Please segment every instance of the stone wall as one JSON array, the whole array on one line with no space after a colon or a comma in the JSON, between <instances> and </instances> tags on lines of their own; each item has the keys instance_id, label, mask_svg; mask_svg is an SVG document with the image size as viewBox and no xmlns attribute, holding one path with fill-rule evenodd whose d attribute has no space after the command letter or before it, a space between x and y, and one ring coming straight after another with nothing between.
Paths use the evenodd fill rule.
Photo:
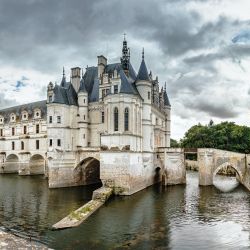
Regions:
<instances>
[{"instance_id":1,"label":"stone wall","mask_svg":"<svg viewBox=\"0 0 250 250\"><path fill-rule=\"evenodd\" d=\"M166 181L166 185L185 184L186 182L186 170L184 162L184 153L183 149L179 148L168 148L164 150L165 158L165 167Z\"/></svg>"},{"instance_id":2,"label":"stone wall","mask_svg":"<svg viewBox=\"0 0 250 250\"><path fill-rule=\"evenodd\" d=\"M156 156L154 153L127 152L102 151L100 153L100 167L101 177L102 183L106 186L114 188L114 193L121 195L130 195L147 187L155 183L156 172L157 166L154 160Z\"/></svg>"}]
</instances>

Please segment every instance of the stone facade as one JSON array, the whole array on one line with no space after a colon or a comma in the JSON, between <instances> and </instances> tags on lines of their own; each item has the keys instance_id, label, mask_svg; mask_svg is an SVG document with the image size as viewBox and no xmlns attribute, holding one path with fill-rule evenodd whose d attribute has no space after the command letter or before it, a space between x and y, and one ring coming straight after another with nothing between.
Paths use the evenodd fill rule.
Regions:
<instances>
[{"instance_id":1,"label":"stone facade","mask_svg":"<svg viewBox=\"0 0 250 250\"><path fill-rule=\"evenodd\" d=\"M159 147L165 148L170 146L170 136L171 108L165 87L160 90L159 86L158 77L153 78L152 72L148 73L143 52L142 59L138 74L137 75L130 62L130 52L124 39L122 51L121 63L108 64L107 60L103 55L97 57L97 66L87 67L84 73L79 67L71 68L71 80L67 83L64 69L62 80L60 85L49 83L47 93L46 118L38 120L41 127L41 133L44 132L44 138L41 142L41 155L45 157L48 167L49 187L61 187L79 185L85 185L101 181L106 186L114 186L116 193L128 195L138 191L158 181L156 172L159 168L163 174L165 161L161 162L157 158L157 152ZM29 133L33 135L29 139L30 146L36 140L33 126L37 124L36 119L31 121ZM0 145L3 152L7 155L7 144L5 139ZM22 136L19 132L17 139L12 136L7 140L16 140L19 145ZM21 157L12 162L12 166L16 166ZM27 152L33 155L32 149L35 148L31 146ZM11 152L17 154L22 153L15 149ZM22 164L28 161L22 158ZM6 125L6 133L10 124ZM23 127L17 123L16 126Z\"/></svg>"},{"instance_id":2,"label":"stone facade","mask_svg":"<svg viewBox=\"0 0 250 250\"><path fill-rule=\"evenodd\" d=\"M0 173L18 173L22 175L37 174L47 174L47 162L46 158L47 150L47 128L46 105L46 101L39 102L33 103L16 107L0 110Z\"/></svg>"}]
</instances>

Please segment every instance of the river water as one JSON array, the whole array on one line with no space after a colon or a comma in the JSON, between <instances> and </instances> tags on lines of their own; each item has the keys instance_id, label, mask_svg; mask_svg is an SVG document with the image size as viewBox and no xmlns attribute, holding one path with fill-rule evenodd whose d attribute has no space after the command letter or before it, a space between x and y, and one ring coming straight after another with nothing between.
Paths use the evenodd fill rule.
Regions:
<instances>
[{"instance_id":1,"label":"river water","mask_svg":"<svg viewBox=\"0 0 250 250\"><path fill-rule=\"evenodd\" d=\"M220 190L213 186L203 187L198 187L198 174L194 172L187 172L187 185L163 187L158 184L129 197L117 197L113 198L79 227L60 231L52 231L51 226L73 210L79 207L91 199L92 193L98 186L55 189L48 190L47 180L40 176L35 177L12 175L0 175L0 225L11 230L16 233L44 242L50 247L56 249L200 249L250 249L250 239L249 235L250 225L250 193L242 186L237 186L235 180L224 177L217 177L216 184Z\"/></svg>"}]
</instances>

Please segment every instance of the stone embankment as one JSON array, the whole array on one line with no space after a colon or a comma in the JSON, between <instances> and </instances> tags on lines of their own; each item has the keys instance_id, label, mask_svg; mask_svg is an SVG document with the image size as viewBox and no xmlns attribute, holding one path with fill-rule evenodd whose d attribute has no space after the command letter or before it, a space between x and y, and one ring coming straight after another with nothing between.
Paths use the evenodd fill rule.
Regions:
<instances>
[{"instance_id":1,"label":"stone embankment","mask_svg":"<svg viewBox=\"0 0 250 250\"><path fill-rule=\"evenodd\" d=\"M36 250L45 250L49 249L49 248L42 244L31 240L22 238L10 233L4 231L0 229L0 249L14 249L31 250L29 249Z\"/></svg>"},{"instance_id":2,"label":"stone embankment","mask_svg":"<svg viewBox=\"0 0 250 250\"><path fill-rule=\"evenodd\" d=\"M92 200L87 203L78 209L72 212L67 216L57 223L52 226L53 229L56 230L69 228L78 226L83 222L106 202L113 193L113 189L111 188L105 187L101 187L93 192Z\"/></svg>"}]
</instances>

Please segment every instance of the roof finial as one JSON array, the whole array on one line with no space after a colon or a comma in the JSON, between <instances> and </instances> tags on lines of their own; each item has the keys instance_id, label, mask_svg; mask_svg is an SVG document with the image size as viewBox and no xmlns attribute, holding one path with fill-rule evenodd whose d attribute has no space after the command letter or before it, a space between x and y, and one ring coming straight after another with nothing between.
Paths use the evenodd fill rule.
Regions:
<instances>
[{"instance_id":1,"label":"roof finial","mask_svg":"<svg viewBox=\"0 0 250 250\"><path fill-rule=\"evenodd\" d=\"M126 39L126 33L122 34L124 35L124 42Z\"/></svg>"},{"instance_id":2,"label":"roof finial","mask_svg":"<svg viewBox=\"0 0 250 250\"><path fill-rule=\"evenodd\" d=\"M142 60L144 60L144 48L143 46L142 55Z\"/></svg>"},{"instance_id":3,"label":"roof finial","mask_svg":"<svg viewBox=\"0 0 250 250\"><path fill-rule=\"evenodd\" d=\"M83 68L81 69L82 71L82 79L83 77Z\"/></svg>"},{"instance_id":4,"label":"roof finial","mask_svg":"<svg viewBox=\"0 0 250 250\"><path fill-rule=\"evenodd\" d=\"M165 80L164 91L165 93L166 91L166 82Z\"/></svg>"},{"instance_id":5,"label":"roof finial","mask_svg":"<svg viewBox=\"0 0 250 250\"><path fill-rule=\"evenodd\" d=\"M65 77L65 70L63 65L63 77Z\"/></svg>"}]
</instances>

